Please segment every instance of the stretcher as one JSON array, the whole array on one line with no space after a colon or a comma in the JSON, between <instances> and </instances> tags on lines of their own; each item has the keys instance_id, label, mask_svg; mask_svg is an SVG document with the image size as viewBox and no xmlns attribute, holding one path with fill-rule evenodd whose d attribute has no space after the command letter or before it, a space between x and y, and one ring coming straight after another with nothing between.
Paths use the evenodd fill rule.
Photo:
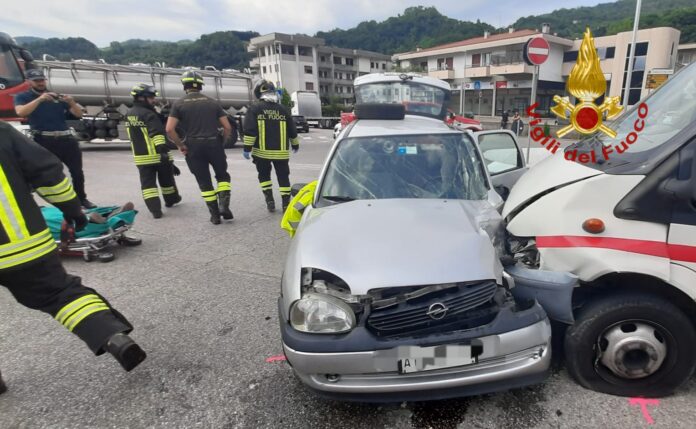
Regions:
<instances>
[{"instance_id":1,"label":"stretcher","mask_svg":"<svg viewBox=\"0 0 696 429\"><path fill-rule=\"evenodd\" d=\"M82 256L87 263L96 260L107 262L114 260L115 256L111 249L114 245L131 246L141 245L142 240L127 236L126 232L130 230L137 214L137 210L129 210L123 211L119 206L106 206L84 211L89 216L95 213L106 219L104 223L98 223L91 220L83 230L75 231L73 227L65 222L62 212L58 209L53 207L42 207L41 210L51 233L57 244L60 254L64 256Z\"/></svg>"}]
</instances>

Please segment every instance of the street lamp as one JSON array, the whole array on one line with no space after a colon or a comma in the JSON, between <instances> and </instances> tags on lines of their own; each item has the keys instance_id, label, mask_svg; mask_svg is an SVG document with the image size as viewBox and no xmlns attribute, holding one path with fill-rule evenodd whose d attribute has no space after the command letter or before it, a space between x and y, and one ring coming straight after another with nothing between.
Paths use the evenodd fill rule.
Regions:
<instances>
[{"instance_id":1,"label":"street lamp","mask_svg":"<svg viewBox=\"0 0 696 429\"><path fill-rule=\"evenodd\" d=\"M641 4L641 0L637 0L636 7L633 30L632 40L625 80L624 85L624 92L623 103L624 111L626 107L627 107L630 89L630 84L633 70L637 35L639 24Z\"/></svg>"}]
</instances>

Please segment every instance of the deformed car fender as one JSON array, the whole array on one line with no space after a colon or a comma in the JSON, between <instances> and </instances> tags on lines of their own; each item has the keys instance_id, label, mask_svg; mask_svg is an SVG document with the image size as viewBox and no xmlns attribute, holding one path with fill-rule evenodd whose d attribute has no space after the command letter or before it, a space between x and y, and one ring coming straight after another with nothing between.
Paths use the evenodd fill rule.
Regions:
<instances>
[{"instance_id":1,"label":"deformed car fender","mask_svg":"<svg viewBox=\"0 0 696 429\"><path fill-rule=\"evenodd\" d=\"M536 300L544 308L550 319L569 324L574 324L574 319L572 305L572 297L574 288L578 286L578 277L570 273L533 269L527 268L520 264L516 264L505 268L505 272L513 278L514 286L510 290L515 299L524 300Z\"/></svg>"}]
</instances>

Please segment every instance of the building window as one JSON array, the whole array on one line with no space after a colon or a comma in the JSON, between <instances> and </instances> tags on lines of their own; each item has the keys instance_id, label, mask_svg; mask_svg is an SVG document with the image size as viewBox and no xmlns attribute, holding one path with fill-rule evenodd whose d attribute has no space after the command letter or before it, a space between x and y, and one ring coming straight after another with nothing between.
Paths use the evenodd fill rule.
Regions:
<instances>
[{"instance_id":1,"label":"building window","mask_svg":"<svg viewBox=\"0 0 696 429\"><path fill-rule=\"evenodd\" d=\"M312 56L312 49L311 47L303 46L298 46L298 54L301 56Z\"/></svg>"},{"instance_id":2,"label":"building window","mask_svg":"<svg viewBox=\"0 0 696 429\"><path fill-rule=\"evenodd\" d=\"M320 55L320 61L322 62L326 62L326 57L322 55L321 57Z\"/></svg>"},{"instance_id":3,"label":"building window","mask_svg":"<svg viewBox=\"0 0 696 429\"><path fill-rule=\"evenodd\" d=\"M313 91L314 90L314 86L312 82L306 82L305 85L306 90L311 91Z\"/></svg>"},{"instance_id":4,"label":"building window","mask_svg":"<svg viewBox=\"0 0 696 429\"><path fill-rule=\"evenodd\" d=\"M305 65L304 68L305 73L308 74L313 74L313 70L312 66Z\"/></svg>"},{"instance_id":5,"label":"building window","mask_svg":"<svg viewBox=\"0 0 696 429\"><path fill-rule=\"evenodd\" d=\"M448 57L446 58L441 58L437 60L437 66L438 70L453 70L453 57ZM479 56L479 60L480 58L480 54L478 54Z\"/></svg>"},{"instance_id":6,"label":"building window","mask_svg":"<svg viewBox=\"0 0 696 429\"><path fill-rule=\"evenodd\" d=\"M287 55L295 55L295 47L291 45L287 45L283 44L281 46L281 53Z\"/></svg>"},{"instance_id":7,"label":"building window","mask_svg":"<svg viewBox=\"0 0 696 429\"><path fill-rule=\"evenodd\" d=\"M347 93L352 94L353 92L353 88L351 86L347 86L349 87L346 87L347 91Z\"/></svg>"},{"instance_id":8,"label":"building window","mask_svg":"<svg viewBox=\"0 0 696 429\"><path fill-rule=\"evenodd\" d=\"M382 63L382 70L386 70L386 63Z\"/></svg>"},{"instance_id":9,"label":"building window","mask_svg":"<svg viewBox=\"0 0 696 429\"><path fill-rule=\"evenodd\" d=\"M471 67L480 67L481 65L481 55L480 53L478 54L473 54L472 56Z\"/></svg>"},{"instance_id":10,"label":"building window","mask_svg":"<svg viewBox=\"0 0 696 429\"><path fill-rule=\"evenodd\" d=\"M346 64L347 65L352 66L354 65L354 61L353 58L346 58L345 62Z\"/></svg>"},{"instance_id":11,"label":"building window","mask_svg":"<svg viewBox=\"0 0 696 429\"><path fill-rule=\"evenodd\" d=\"M375 63L373 62L370 63L370 68L373 69L375 68Z\"/></svg>"},{"instance_id":12,"label":"building window","mask_svg":"<svg viewBox=\"0 0 696 429\"><path fill-rule=\"evenodd\" d=\"M342 58L337 56L334 56L333 61L333 63L337 65L341 65L342 63Z\"/></svg>"},{"instance_id":13,"label":"building window","mask_svg":"<svg viewBox=\"0 0 696 429\"><path fill-rule=\"evenodd\" d=\"M428 65L427 61L420 63L420 70L423 71L427 71L428 67Z\"/></svg>"},{"instance_id":14,"label":"building window","mask_svg":"<svg viewBox=\"0 0 696 429\"><path fill-rule=\"evenodd\" d=\"M568 51L564 53L563 57L563 61L564 63L571 62L576 62L577 60L578 55L578 51Z\"/></svg>"},{"instance_id":15,"label":"building window","mask_svg":"<svg viewBox=\"0 0 696 429\"><path fill-rule=\"evenodd\" d=\"M262 69L262 73L264 74L268 73L267 72L266 66L263 66Z\"/></svg>"}]
</instances>

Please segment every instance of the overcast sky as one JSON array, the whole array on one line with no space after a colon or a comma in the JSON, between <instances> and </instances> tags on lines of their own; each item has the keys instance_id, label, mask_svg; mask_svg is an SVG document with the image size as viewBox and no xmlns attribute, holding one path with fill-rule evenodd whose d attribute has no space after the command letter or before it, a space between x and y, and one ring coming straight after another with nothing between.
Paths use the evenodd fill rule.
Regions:
<instances>
[{"instance_id":1,"label":"overcast sky","mask_svg":"<svg viewBox=\"0 0 696 429\"><path fill-rule=\"evenodd\" d=\"M224 30L250 30L262 33L276 32L312 34L337 28L350 28L365 20L382 20L400 13L408 6L434 6L444 15L462 20L480 20L497 27L509 25L519 17L547 13L560 7L589 6L608 1L590 0L525 0L438 0L432 1L392 0L141 0L121 0L117 1L95 0L3 0L0 30L14 36L58 37L83 36L103 48L113 41L122 41L134 38L177 41L184 39L196 39L202 34Z\"/></svg>"}]
</instances>

